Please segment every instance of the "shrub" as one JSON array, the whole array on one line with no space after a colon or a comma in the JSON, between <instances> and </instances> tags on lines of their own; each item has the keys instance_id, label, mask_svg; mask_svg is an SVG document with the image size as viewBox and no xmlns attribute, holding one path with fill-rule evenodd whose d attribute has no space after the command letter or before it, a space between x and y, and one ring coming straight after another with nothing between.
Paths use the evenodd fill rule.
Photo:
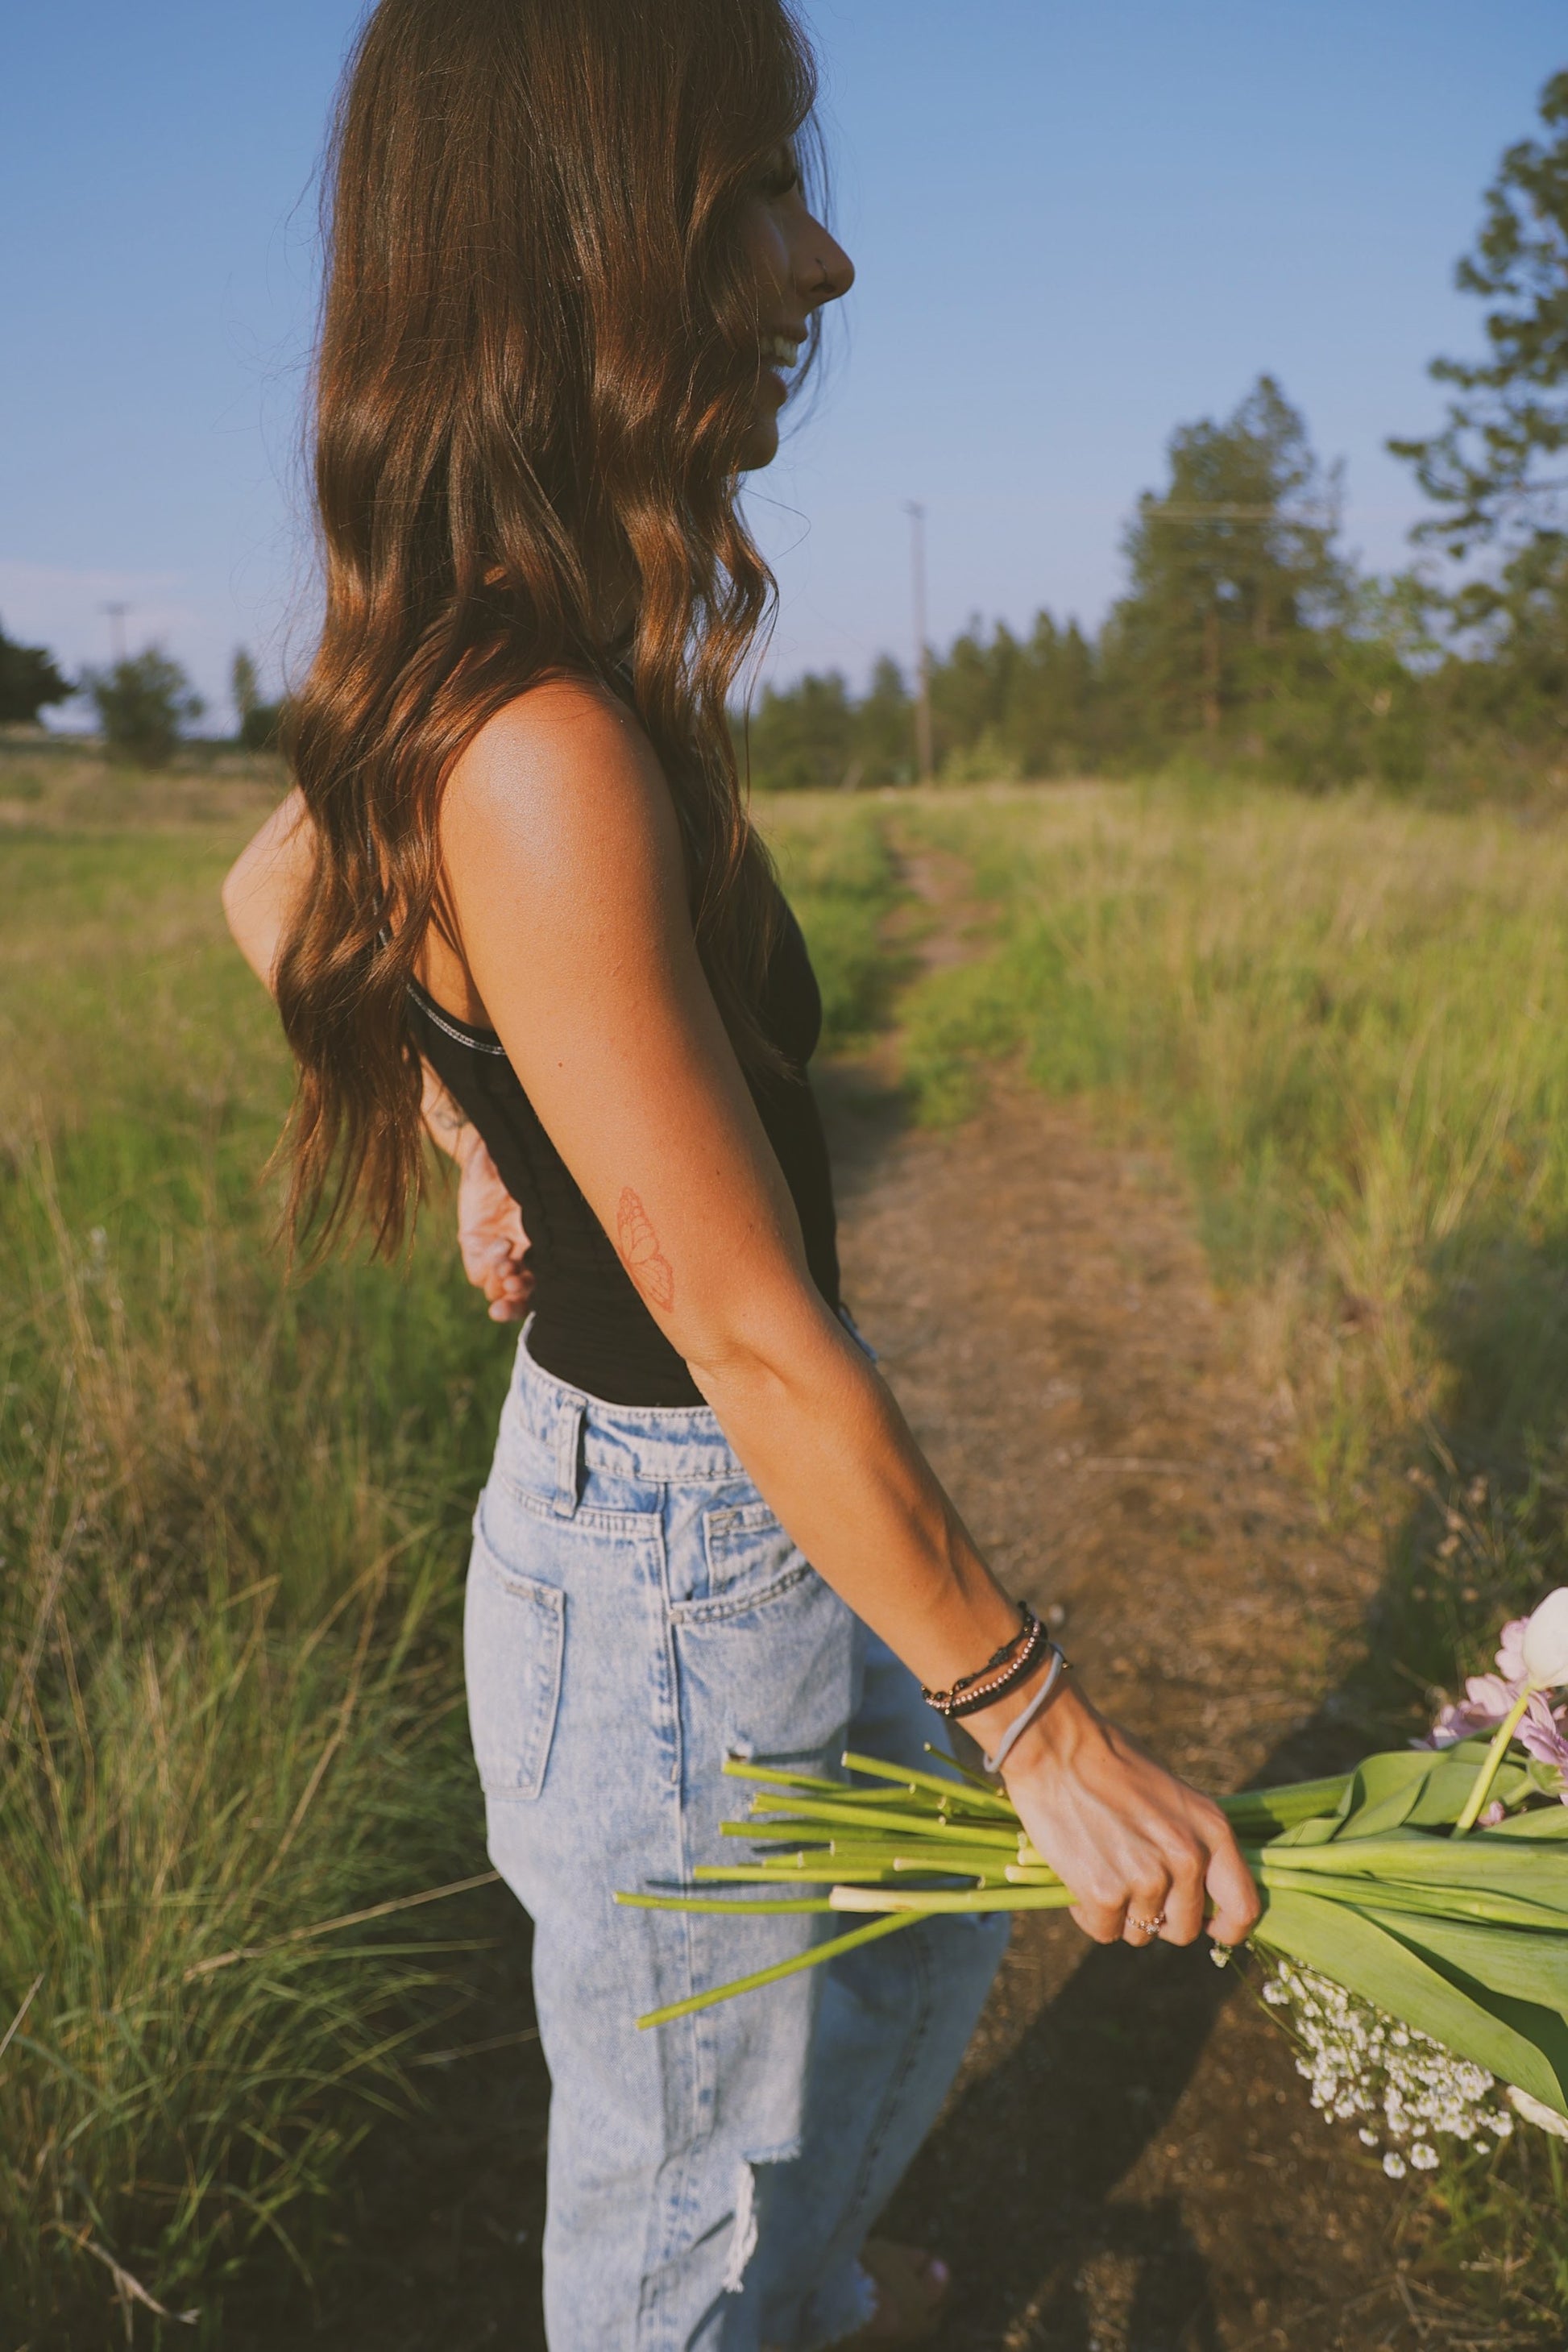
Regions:
<instances>
[{"instance_id":1,"label":"shrub","mask_svg":"<svg viewBox=\"0 0 1568 2352\"><path fill-rule=\"evenodd\" d=\"M205 706L181 667L159 647L150 646L139 655L121 660L106 672L88 671L83 679L97 712L100 728L112 757L147 768L165 767L172 760L183 726L200 715Z\"/></svg>"}]
</instances>

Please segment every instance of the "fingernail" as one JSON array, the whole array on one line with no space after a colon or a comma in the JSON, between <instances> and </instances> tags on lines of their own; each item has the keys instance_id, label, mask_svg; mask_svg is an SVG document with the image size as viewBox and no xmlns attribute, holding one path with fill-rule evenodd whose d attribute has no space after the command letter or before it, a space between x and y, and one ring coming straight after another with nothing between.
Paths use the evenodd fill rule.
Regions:
<instances>
[{"instance_id":1,"label":"fingernail","mask_svg":"<svg viewBox=\"0 0 1568 2352\"><path fill-rule=\"evenodd\" d=\"M949 2267L940 2256L932 2256L928 2263L927 2275L931 2282L938 2287L944 2287L949 2284L951 2275Z\"/></svg>"}]
</instances>

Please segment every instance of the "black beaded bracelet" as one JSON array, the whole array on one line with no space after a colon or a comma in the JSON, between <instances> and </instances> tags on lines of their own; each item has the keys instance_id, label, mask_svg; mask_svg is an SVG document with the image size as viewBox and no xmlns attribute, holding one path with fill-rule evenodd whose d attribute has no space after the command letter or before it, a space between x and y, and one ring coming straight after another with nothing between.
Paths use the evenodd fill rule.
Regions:
<instances>
[{"instance_id":1,"label":"black beaded bracelet","mask_svg":"<svg viewBox=\"0 0 1568 2352\"><path fill-rule=\"evenodd\" d=\"M996 1650L984 1666L956 1680L949 1689L935 1690L922 1686L922 1696L928 1705L949 1719L979 1710L1013 1687L1031 1672L1047 1643L1044 1628L1027 1603L1020 1604L1021 1621L1018 1632Z\"/></svg>"},{"instance_id":2,"label":"black beaded bracelet","mask_svg":"<svg viewBox=\"0 0 1568 2352\"><path fill-rule=\"evenodd\" d=\"M944 1712L949 1719L959 1719L987 1707L1030 1678L1052 1645L1045 1626L1033 1619L1026 1643L1015 1660L1000 1674L969 1690Z\"/></svg>"}]
</instances>

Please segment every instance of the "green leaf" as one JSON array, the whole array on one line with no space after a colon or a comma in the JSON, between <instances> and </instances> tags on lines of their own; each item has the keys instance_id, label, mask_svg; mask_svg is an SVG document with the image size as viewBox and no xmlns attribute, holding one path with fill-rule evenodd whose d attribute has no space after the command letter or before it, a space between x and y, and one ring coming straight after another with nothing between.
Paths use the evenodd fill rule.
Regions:
<instances>
[{"instance_id":1,"label":"green leaf","mask_svg":"<svg viewBox=\"0 0 1568 2352\"><path fill-rule=\"evenodd\" d=\"M1277 1849L1328 1845L1335 1840L1342 1825L1337 1814L1317 1816L1300 1821L1268 1842L1266 1851L1272 1852Z\"/></svg>"},{"instance_id":2,"label":"green leaf","mask_svg":"<svg viewBox=\"0 0 1568 2352\"><path fill-rule=\"evenodd\" d=\"M1438 1751L1408 1750L1379 1752L1365 1759L1356 1769L1339 1806L1335 1835L1367 1835L1401 1827L1409 1817L1427 1780L1447 1759ZM1466 1793L1474 1778L1473 1766L1466 1775Z\"/></svg>"},{"instance_id":3,"label":"green leaf","mask_svg":"<svg viewBox=\"0 0 1568 2352\"><path fill-rule=\"evenodd\" d=\"M1397 1934L1363 1911L1306 1895L1270 1891L1253 1940L1300 1961L1500 2078L1531 2093L1558 2112L1568 2113L1568 2053L1563 2078L1531 2031L1531 2020L1541 2020L1542 2032L1563 2023L1528 2004L1510 2004L1496 1994L1485 2000L1461 1988L1403 1939L1409 1924Z\"/></svg>"},{"instance_id":4,"label":"green leaf","mask_svg":"<svg viewBox=\"0 0 1568 2352\"><path fill-rule=\"evenodd\" d=\"M1260 1868L1259 1882L1268 1888L1306 1893L1317 1898L1363 1908L1374 1905L1381 1909L1439 1918L1468 1919L1486 1926L1512 1927L1561 1936L1564 1931L1563 1914L1553 1908L1495 1888L1479 1889L1350 1875L1332 1877L1314 1872L1291 1871L1288 1855L1272 1860Z\"/></svg>"},{"instance_id":5,"label":"green leaf","mask_svg":"<svg viewBox=\"0 0 1568 2352\"><path fill-rule=\"evenodd\" d=\"M1413 1830L1399 1831L1372 1839L1338 1840L1331 1846L1287 1848L1285 1840L1276 1841L1261 1850L1264 1859L1278 1854L1300 1871L1342 1875L1347 1882L1390 1881L1500 1892L1568 1916L1568 1855L1552 1842L1507 1839L1500 1830L1457 1841Z\"/></svg>"},{"instance_id":6,"label":"green leaf","mask_svg":"<svg viewBox=\"0 0 1568 2352\"><path fill-rule=\"evenodd\" d=\"M1417 1920L1405 1914L1388 1914L1369 1904L1364 1915L1375 1918L1391 1933L1449 1969L1458 1970L1477 1990L1510 1996L1560 2016L1568 2011L1568 1941L1554 1934L1428 1917Z\"/></svg>"},{"instance_id":7,"label":"green leaf","mask_svg":"<svg viewBox=\"0 0 1568 2352\"><path fill-rule=\"evenodd\" d=\"M1442 1757L1417 1793L1417 1800L1405 1817L1410 1827L1436 1827L1453 1823L1461 1811L1474 1785L1478 1764L1468 1758L1459 1759L1449 1755ZM1510 1807L1521 1801L1531 1786L1527 1771L1510 1761L1500 1767L1492 1784L1491 1796ZM1373 1824L1363 1824L1363 1833L1371 1833Z\"/></svg>"},{"instance_id":8,"label":"green leaf","mask_svg":"<svg viewBox=\"0 0 1568 2352\"><path fill-rule=\"evenodd\" d=\"M1568 1806L1559 1803L1549 1809L1532 1809L1518 1814L1483 1833L1489 1838L1505 1836L1522 1841L1553 1841L1568 1838Z\"/></svg>"}]
</instances>

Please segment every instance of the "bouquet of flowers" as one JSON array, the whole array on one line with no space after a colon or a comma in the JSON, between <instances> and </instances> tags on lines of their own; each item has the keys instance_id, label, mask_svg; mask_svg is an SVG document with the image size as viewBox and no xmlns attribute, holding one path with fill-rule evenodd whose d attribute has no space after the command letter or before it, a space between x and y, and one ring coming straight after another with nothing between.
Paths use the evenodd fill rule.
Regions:
<instances>
[{"instance_id":1,"label":"bouquet of flowers","mask_svg":"<svg viewBox=\"0 0 1568 2352\"><path fill-rule=\"evenodd\" d=\"M1568 1740L1552 1695L1568 1686L1568 1586L1503 1630L1496 1675L1470 1678L1463 1701L1444 1709L1426 1743L1367 1757L1352 1773L1220 1799L1265 1900L1252 1941L1271 1963L1263 1998L1292 2014L1315 2104L1331 2117L1354 2121L1392 2177L1436 2164L1432 2134L1501 2137L1517 2112L1568 2138ZM726 1771L754 1785L749 1818L724 1826L763 1851L743 1863L699 1866L695 1885L672 1893L622 1894L623 1904L715 1911L778 1909L855 1916L860 1923L790 1959L640 2019L648 2027L761 1986L938 1913L1067 1908L1075 1898L1030 1842L1004 1790L942 1757L940 1770L915 1770L848 1753L846 1782L731 1760Z\"/></svg>"}]
</instances>

